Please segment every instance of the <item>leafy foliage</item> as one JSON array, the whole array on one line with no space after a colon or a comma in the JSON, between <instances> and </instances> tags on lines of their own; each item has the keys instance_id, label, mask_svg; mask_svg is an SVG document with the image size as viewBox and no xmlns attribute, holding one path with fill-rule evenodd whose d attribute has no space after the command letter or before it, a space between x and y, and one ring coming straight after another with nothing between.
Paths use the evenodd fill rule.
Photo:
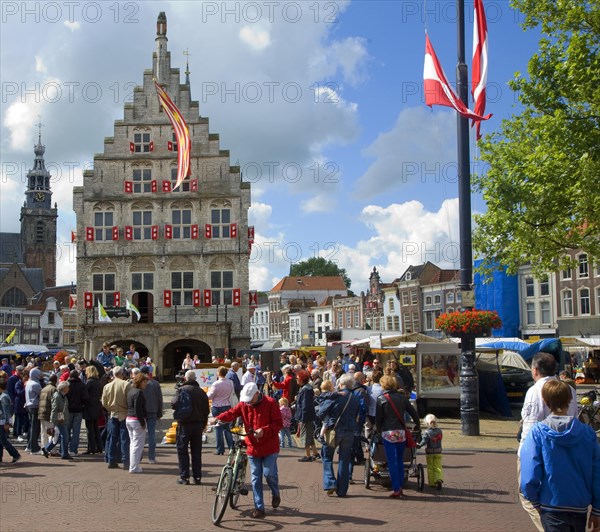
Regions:
<instances>
[{"instance_id":1,"label":"leafy foliage","mask_svg":"<svg viewBox=\"0 0 600 532\"><path fill-rule=\"evenodd\" d=\"M539 275L573 265L565 252L581 248L593 257L600 257L600 60L600 0L513 0L511 4L525 15L524 29L540 27L542 32L538 52L528 62L528 80L517 72L509 85L525 108L521 114L503 121L500 131L487 136L481 144L481 158L490 165L487 173L473 177L474 188L482 192L488 208L487 212L476 217L477 226L473 236L474 248L485 256L484 269L495 259L514 274L522 264L531 263L534 273Z\"/></svg>"},{"instance_id":2,"label":"leafy foliage","mask_svg":"<svg viewBox=\"0 0 600 532\"><path fill-rule=\"evenodd\" d=\"M342 277L347 288L349 289L351 285L351 281L345 269L340 267L333 261L324 259L323 257L314 257L292 265L290 269L290 276L340 276Z\"/></svg>"}]
</instances>

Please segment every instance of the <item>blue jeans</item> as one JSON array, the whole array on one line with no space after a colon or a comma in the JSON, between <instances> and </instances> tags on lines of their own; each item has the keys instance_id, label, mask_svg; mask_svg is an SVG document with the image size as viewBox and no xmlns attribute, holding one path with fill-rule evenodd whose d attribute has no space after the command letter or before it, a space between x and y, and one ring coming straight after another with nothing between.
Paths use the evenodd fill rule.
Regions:
<instances>
[{"instance_id":1,"label":"blue jeans","mask_svg":"<svg viewBox=\"0 0 600 532\"><path fill-rule=\"evenodd\" d=\"M233 445L233 439L232 435L230 431L230 424L224 425L216 425L215 429L216 445L216 452L224 455L224 437L227 443L228 449L231 449ZM223 406L219 407L211 407L211 413L214 418L215 417L220 414L230 409L230 406Z\"/></svg>"},{"instance_id":2,"label":"blue jeans","mask_svg":"<svg viewBox=\"0 0 600 532\"><path fill-rule=\"evenodd\" d=\"M119 422L118 418L111 417L108 424L109 430L106 447L106 461L111 464L115 464L122 461L126 466L129 462L129 436L125 419Z\"/></svg>"},{"instance_id":3,"label":"blue jeans","mask_svg":"<svg viewBox=\"0 0 600 532\"><path fill-rule=\"evenodd\" d=\"M264 504L262 476L264 476L271 491L273 496L279 496L278 472L277 465L278 452L261 458L249 456L251 475L251 479L255 508L260 510L264 510Z\"/></svg>"},{"instance_id":4,"label":"blue jeans","mask_svg":"<svg viewBox=\"0 0 600 532\"><path fill-rule=\"evenodd\" d=\"M80 433L83 416L83 412L69 412L69 423L68 427L70 438L70 453L77 454L79 444L80 440Z\"/></svg>"},{"instance_id":5,"label":"blue jeans","mask_svg":"<svg viewBox=\"0 0 600 532\"><path fill-rule=\"evenodd\" d=\"M147 432L148 436L148 460L156 460L156 432L157 414L147 414L146 423Z\"/></svg>"},{"instance_id":6,"label":"blue jeans","mask_svg":"<svg viewBox=\"0 0 600 532\"><path fill-rule=\"evenodd\" d=\"M60 445L61 457L65 458L69 457L69 437L68 428L66 424L62 424L60 425L55 425L55 429L58 433L58 439L54 438L53 443L49 443L45 448L47 452L51 452L60 440Z\"/></svg>"},{"instance_id":7,"label":"blue jeans","mask_svg":"<svg viewBox=\"0 0 600 532\"><path fill-rule=\"evenodd\" d=\"M563 512L552 512L542 510L541 515L541 520L544 530L555 532L562 532L579 531L584 532L586 528L587 515L585 513Z\"/></svg>"},{"instance_id":8,"label":"blue jeans","mask_svg":"<svg viewBox=\"0 0 600 532\"><path fill-rule=\"evenodd\" d=\"M338 496L345 496L348 490L350 475L350 468L352 457L352 451L354 436L351 431L346 433L336 433L336 447L339 447L339 458L337 476L337 482L333 468L333 460L335 452L335 448L328 446L323 446L321 455L323 467L323 490L336 489Z\"/></svg>"},{"instance_id":9,"label":"blue jeans","mask_svg":"<svg viewBox=\"0 0 600 532\"><path fill-rule=\"evenodd\" d=\"M394 443L389 442L384 439L382 439L384 445L392 487L393 491L398 491L402 488L404 480L404 451L406 446L406 442Z\"/></svg>"},{"instance_id":10,"label":"blue jeans","mask_svg":"<svg viewBox=\"0 0 600 532\"><path fill-rule=\"evenodd\" d=\"M287 439L288 445L286 446L290 447L293 447L293 445L290 428L289 427L287 428L282 428L279 432L280 447L285 447L285 442Z\"/></svg>"},{"instance_id":11,"label":"blue jeans","mask_svg":"<svg viewBox=\"0 0 600 532\"><path fill-rule=\"evenodd\" d=\"M5 425L3 423L0 427L0 453L2 449L6 449L8 453L9 453L11 457L16 458L21 455L14 447L8 439L8 433L5 429Z\"/></svg>"},{"instance_id":12,"label":"blue jeans","mask_svg":"<svg viewBox=\"0 0 600 532\"><path fill-rule=\"evenodd\" d=\"M19 414L15 414L15 423L13 429L13 436L16 437L20 436L25 433L29 434L29 423L28 412Z\"/></svg>"}]
</instances>

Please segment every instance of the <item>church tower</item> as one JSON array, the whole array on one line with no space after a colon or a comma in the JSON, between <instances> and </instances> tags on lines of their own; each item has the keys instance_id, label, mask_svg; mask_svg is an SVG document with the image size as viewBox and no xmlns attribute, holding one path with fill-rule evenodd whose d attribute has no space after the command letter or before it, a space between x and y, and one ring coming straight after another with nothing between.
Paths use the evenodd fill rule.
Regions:
<instances>
[{"instance_id":1,"label":"church tower","mask_svg":"<svg viewBox=\"0 0 600 532\"><path fill-rule=\"evenodd\" d=\"M38 142L34 147L35 158L33 167L27 174L27 180L26 199L20 213L21 231L21 240L24 262L27 268L41 268L43 272L45 288L56 286L56 264L57 212L56 203L53 209L51 203L52 192L50 186L51 176L45 165L44 157L45 147L41 142L41 123L37 125L40 128Z\"/></svg>"}]
</instances>

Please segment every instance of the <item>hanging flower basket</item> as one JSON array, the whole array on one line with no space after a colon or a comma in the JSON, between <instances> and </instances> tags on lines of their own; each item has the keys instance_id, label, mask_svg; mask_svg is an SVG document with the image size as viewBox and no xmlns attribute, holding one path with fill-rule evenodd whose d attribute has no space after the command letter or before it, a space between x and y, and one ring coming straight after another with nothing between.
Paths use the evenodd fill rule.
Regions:
<instances>
[{"instance_id":1,"label":"hanging flower basket","mask_svg":"<svg viewBox=\"0 0 600 532\"><path fill-rule=\"evenodd\" d=\"M439 316L436 320L436 327L450 336L461 337L467 335L471 335L477 337L491 336L491 330L500 328L503 325L501 319L496 311L483 311L474 309L469 311L445 313Z\"/></svg>"}]
</instances>

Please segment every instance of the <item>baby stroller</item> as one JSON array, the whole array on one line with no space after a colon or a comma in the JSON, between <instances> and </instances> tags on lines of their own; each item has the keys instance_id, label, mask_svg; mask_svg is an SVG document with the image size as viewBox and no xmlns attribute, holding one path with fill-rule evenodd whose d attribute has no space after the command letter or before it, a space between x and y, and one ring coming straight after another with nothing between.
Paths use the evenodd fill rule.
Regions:
<instances>
[{"instance_id":1,"label":"baby stroller","mask_svg":"<svg viewBox=\"0 0 600 532\"><path fill-rule=\"evenodd\" d=\"M424 468L422 464L416 464L417 447L412 448L406 447L404 451L404 455L403 459L404 465L404 485L408 483L409 478L416 478L418 491L423 491L424 487ZM414 441L417 442L421 440L421 431L411 431Z\"/></svg>"},{"instance_id":2,"label":"baby stroller","mask_svg":"<svg viewBox=\"0 0 600 532\"><path fill-rule=\"evenodd\" d=\"M362 437L362 442L366 444L364 478L364 484L366 489L370 488L372 478L384 486L389 486L391 482L388 468L387 467L387 459L380 433L374 432L370 439Z\"/></svg>"},{"instance_id":3,"label":"baby stroller","mask_svg":"<svg viewBox=\"0 0 600 532\"><path fill-rule=\"evenodd\" d=\"M379 433L374 433L370 440L363 438L363 442L367 444L367 451L365 455L364 486L369 490L372 478L379 482L382 486L389 486L391 481L387 464L387 460L383 443ZM404 465L404 486L408 483L408 478L417 478L417 491L423 491L424 487L424 471L423 464L416 464L416 448L410 448L406 447L404 453L403 461ZM420 431L411 431L416 442L420 439Z\"/></svg>"}]
</instances>

